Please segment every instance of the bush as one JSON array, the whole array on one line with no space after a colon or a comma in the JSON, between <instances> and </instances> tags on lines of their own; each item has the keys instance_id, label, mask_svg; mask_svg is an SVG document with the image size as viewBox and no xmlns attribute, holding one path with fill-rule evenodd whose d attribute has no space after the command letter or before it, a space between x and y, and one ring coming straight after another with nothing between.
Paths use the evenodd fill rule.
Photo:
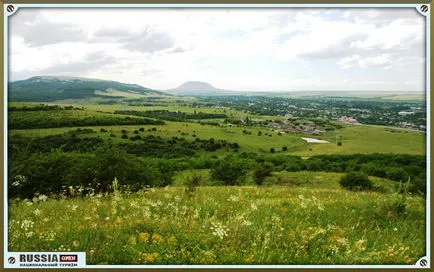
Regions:
<instances>
[{"instance_id":1,"label":"bush","mask_svg":"<svg viewBox=\"0 0 434 272\"><path fill-rule=\"evenodd\" d=\"M196 173L195 173L190 177L188 177L185 183L185 192L189 197L193 196L194 192L195 192L197 187L201 184L202 180L202 176L201 176Z\"/></svg>"},{"instance_id":2,"label":"bush","mask_svg":"<svg viewBox=\"0 0 434 272\"><path fill-rule=\"evenodd\" d=\"M388 167L390 168L386 168L386 176L387 178L395 181L406 182L408 178L408 176L407 172L400 168L392 167Z\"/></svg>"},{"instance_id":3,"label":"bush","mask_svg":"<svg viewBox=\"0 0 434 272\"><path fill-rule=\"evenodd\" d=\"M275 153L275 148L270 148L270 152L273 153Z\"/></svg>"},{"instance_id":4,"label":"bush","mask_svg":"<svg viewBox=\"0 0 434 272\"><path fill-rule=\"evenodd\" d=\"M256 184L261 186L264 181L265 177L266 177L270 176L272 171L273 171L273 164L269 162L265 162L263 163L262 163L257 167L253 173L253 178Z\"/></svg>"},{"instance_id":5,"label":"bush","mask_svg":"<svg viewBox=\"0 0 434 272\"><path fill-rule=\"evenodd\" d=\"M282 151L287 151L288 149L285 145L283 148L282 146Z\"/></svg>"},{"instance_id":6,"label":"bush","mask_svg":"<svg viewBox=\"0 0 434 272\"><path fill-rule=\"evenodd\" d=\"M349 172L341 178L339 182L340 184L343 188L355 191L370 190L374 189L373 188L373 184L371 180L369 179L367 175L361 172Z\"/></svg>"},{"instance_id":7,"label":"bush","mask_svg":"<svg viewBox=\"0 0 434 272\"><path fill-rule=\"evenodd\" d=\"M246 172L246 168L241 160L234 159L230 156L220 160L212 167L211 172L211 176L214 180L221 181L225 185L237 185L241 184L244 180Z\"/></svg>"}]
</instances>

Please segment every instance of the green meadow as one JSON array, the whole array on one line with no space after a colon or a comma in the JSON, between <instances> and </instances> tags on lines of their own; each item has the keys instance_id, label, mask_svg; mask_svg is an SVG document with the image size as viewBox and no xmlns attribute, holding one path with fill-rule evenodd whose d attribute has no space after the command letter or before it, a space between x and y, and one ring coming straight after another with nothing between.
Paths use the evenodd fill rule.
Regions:
<instances>
[{"instance_id":1,"label":"green meadow","mask_svg":"<svg viewBox=\"0 0 434 272\"><path fill-rule=\"evenodd\" d=\"M300 173L299 180L305 180L304 184L284 186L200 186L192 195L184 193L184 187L178 186L143 190L133 193L100 194L86 197L72 198L45 198L40 196L30 200L15 200L10 203L9 238L9 251L86 251L88 264L413 264L424 254L425 242L424 200L419 197L408 197L406 212L398 214L393 207L399 196L391 193L361 192L351 192L339 188L336 174L317 173L309 178L307 173ZM297 178L291 174L287 179ZM376 181L382 184L386 180Z\"/></svg>"},{"instance_id":2,"label":"green meadow","mask_svg":"<svg viewBox=\"0 0 434 272\"><path fill-rule=\"evenodd\" d=\"M229 124L221 119L188 120L179 122L133 115L113 114L119 110L143 111L160 110L225 114L231 120L285 120L280 116L260 116L228 108L193 107L186 104L200 101L196 98L160 97L155 102L163 105L145 106L120 104L100 105L101 98L88 101L60 101L46 105L74 106L81 109L67 110L9 111L10 156L9 187L15 189L9 201L9 251L86 251L87 264L202 264L413 264L425 254L425 230L424 161L426 136L424 132L378 126L340 124L341 128L316 136L298 132L286 132L264 125ZM365 192L344 189L340 182L347 172L358 171L367 175L374 186ZM229 162L227 172L234 172L232 180L219 179L215 173L218 165ZM38 182L54 189L52 193L35 193L31 185ZM39 103L12 102L8 106L31 107ZM302 137L326 140L330 143L307 143ZM132 171L147 180L128 180ZM384 155L391 159L382 165L377 162ZM411 193L401 186L411 180ZM131 93L128 98L139 98L144 95ZM168 158L168 150L178 156ZM101 168L96 162L108 163ZM119 95L114 90L107 95ZM47 140L46 145L41 144L41 139ZM265 173L258 173L258 169L264 169ZM57 173L55 177L45 173Z\"/></svg>"}]
</instances>

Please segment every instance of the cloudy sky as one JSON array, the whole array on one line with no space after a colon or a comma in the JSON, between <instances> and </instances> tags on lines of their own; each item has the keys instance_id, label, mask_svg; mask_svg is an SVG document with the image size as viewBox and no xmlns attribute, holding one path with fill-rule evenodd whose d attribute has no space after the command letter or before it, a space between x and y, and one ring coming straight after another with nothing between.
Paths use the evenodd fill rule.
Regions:
<instances>
[{"instance_id":1,"label":"cloudy sky","mask_svg":"<svg viewBox=\"0 0 434 272\"><path fill-rule=\"evenodd\" d=\"M23 8L9 18L9 81L15 81L38 75L56 75L98 78L138 84L155 89L173 88L187 81L204 81L222 89L254 91L337 90L424 91L425 71L425 18L414 9L282 9L95 9L45 9Z\"/></svg>"}]
</instances>

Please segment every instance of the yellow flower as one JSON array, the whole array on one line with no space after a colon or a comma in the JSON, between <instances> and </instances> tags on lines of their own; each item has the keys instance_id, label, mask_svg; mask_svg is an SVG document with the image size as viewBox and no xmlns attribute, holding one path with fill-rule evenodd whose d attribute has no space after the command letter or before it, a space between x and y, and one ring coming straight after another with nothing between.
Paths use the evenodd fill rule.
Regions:
<instances>
[{"instance_id":1,"label":"yellow flower","mask_svg":"<svg viewBox=\"0 0 434 272\"><path fill-rule=\"evenodd\" d=\"M172 235L172 236L169 237L167 241L168 241L169 244L175 244L177 241L176 237Z\"/></svg>"},{"instance_id":2,"label":"yellow flower","mask_svg":"<svg viewBox=\"0 0 434 272\"><path fill-rule=\"evenodd\" d=\"M156 233L155 232L152 236L152 242L155 243L159 243L163 241L163 237L160 235Z\"/></svg>"},{"instance_id":3,"label":"yellow flower","mask_svg":"<svg viewBox=\"0 0 434 272\"><path fill-rule=\"evenodd\" d=\"M404 261L405 259L406 263L410 264L414 263L413 262L412 258L407 255L404 257Z\"/></svg>"},{"instance_id":4,"label":"yellow flower","mask_svg":"<svg viewBox=\"0 0 434 272\"><path fill-rule=\"evenodd\" d=\"M159 253L142 253L141 256L141 260L146 263L154 262L159 256Z\"/></svg>"},{"instance_id":5,"label":"yellow flower","mask_svg":"<svg viewBox=\"0 0 434 272\"><path fill-rule=\"evenodd\" d=\"M140 234L139 232L139 238L142 242L143 241L147 242L149 240L150 236L151 235L145 232L141 232Z\"/></svg>"}]
</instances>

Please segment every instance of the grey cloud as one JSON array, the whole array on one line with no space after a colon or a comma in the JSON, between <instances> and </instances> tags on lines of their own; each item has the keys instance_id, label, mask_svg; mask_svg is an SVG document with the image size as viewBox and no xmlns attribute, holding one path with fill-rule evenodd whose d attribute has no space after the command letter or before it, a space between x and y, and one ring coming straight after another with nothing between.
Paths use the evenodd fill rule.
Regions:
<instances>
[{"instance_id":1,"label":"grey cloud","mask_svg":"<svg viewBox=\"0 0 434 272\"><path fill-rule=\"evenodd\" d=\"M67 75L74 75L81 74L99 69L109 64L116 63L116 58L106 55L102 52L93 52L86 55L84 60L68 63L64 63L55 65L38 71L38 74L46 74Z\"/></svg>"},{"instance_id":2,"label":"grey cloud","mask_svg":"<svg viewBox=\"0 0 434 272\"><path fill-rule=\"evenodd\" d=\"M92 41L99 42L99 41L112 42L116 42L122 44L122 47L131 51L146 52L154 52L159 51L170 48L174 46L174 41L172 37L168 34L148 27L137 33L133 33L125 29L102 29L95 32Z\"/></svg>"},{"instance_id":3,"label":"grey cloud","mask_svg":"<svg viewBox=\"0 0 434 272\"><path fill-rule=\"evenodd\" d=\"M37 15L37 11L32 9L30 10L19 10L18 13L12 16L9 23L9 28L10 34L21 36L29 47L35 47L64 42L82 41L87 39L87 35L85 31L79 27L71 24L60 23L56 23L48 21L42 17Z\"/></svg>"},{"instance_id":4,"label":"grey cloud","mask_svg":"<svg viewBox=\"0 0 434 272\"><path fill-rule=\"evenodd\" d=\"M157 32L149 29L145 29L140 35L136 35L135 37L131 37L123 46L124 48L132 51L145 52L154 52L170 48L174 46L174 41L172 37L165 33L161 32Z\"/></svg>"},{"instance_id":5,"label":"grey cloud","mask_svg":"<svg viewBox=\"0 0 434 272\"><path fill-rule=\"evenodd\" d=\"M187 50L183 48L178 46L179 47L177 47L172 50L168 52L170 53L182 53L186 51Z\"/></svg>"},{"instance_id":6,"label":"grey cloud","mask_svg":"<svg viewBox=\"0 0 434 272\"><path fill-rule=\"evenodd\" d=\"M322 59L337 58L357 53L358 53L362 50L351 47L351 42L353 42L365 39L368 37L368 34L355 34L334 44L330 45L330 46L319 51L308 52L300 55L299 57L306 59ZM373 51L378 52L379 48L371 48L367 51Z\"/></svg>"}]
</instances>

